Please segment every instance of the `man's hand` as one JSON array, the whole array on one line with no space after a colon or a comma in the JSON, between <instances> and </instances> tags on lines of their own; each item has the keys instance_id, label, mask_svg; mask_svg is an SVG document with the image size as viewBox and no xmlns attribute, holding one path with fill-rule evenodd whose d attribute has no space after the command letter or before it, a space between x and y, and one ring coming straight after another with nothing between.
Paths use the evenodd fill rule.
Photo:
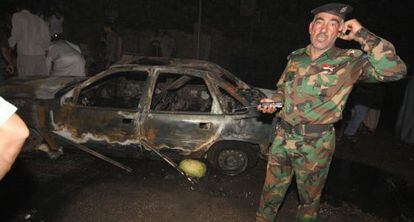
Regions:
<instances>
[{"instance_id":1,"label":"man's hand","mask_svg":"<svg viewBox=\"0 0 414 222\"><path fill-rule=\"evenodd\" d=\"M362 27L362 25L356 19L352 19L345 22L343 28L339 34L339 38L349 41L355 39L355 35Z\"/></svg>"},{"instance_id":2,"label":"man's hand","mask_svg":"<svg viewBox=\"0 0 414 222\"><path fill-rule=\"evenodd\" d=\"M275 105L264 105L264 106L260 104L255 108L258 110L262 112L263 113L274 113L276 110L277 109ZM260 103L274 103L277 102L272 99L268 98L264 98L260 100Z\"/></svg>"},{"instance_id":3,"label":"man's hand","mask_svg":"<svg viewBox=\"0 0 414 222\"><path fill-rule=\"evenodd\" d=\"M6 72L10 75L14 74L14 72L15 70L13 65L11 64L10 64L6 66Z\"/></svg>"}]
</instances>

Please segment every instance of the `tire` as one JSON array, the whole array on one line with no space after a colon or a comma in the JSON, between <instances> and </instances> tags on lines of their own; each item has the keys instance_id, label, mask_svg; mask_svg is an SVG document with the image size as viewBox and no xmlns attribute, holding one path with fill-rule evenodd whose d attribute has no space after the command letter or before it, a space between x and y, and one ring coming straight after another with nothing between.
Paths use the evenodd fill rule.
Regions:
<instances>
[{"instance_id":1,"label":"tire","mask_svg":"<svg viewBox=\"0 0 414 222\"><path fill-rule=\"evenodd\" d=\"M258 157L253 145L247 143L230 141L228 142L221 142L212 146L209 151L207 155L207 159L210 165L216 170L226 175L230 176L234 176L238 175L242 173L247 169L252 167L256 165Z\"/></svg>"}]
</instances>

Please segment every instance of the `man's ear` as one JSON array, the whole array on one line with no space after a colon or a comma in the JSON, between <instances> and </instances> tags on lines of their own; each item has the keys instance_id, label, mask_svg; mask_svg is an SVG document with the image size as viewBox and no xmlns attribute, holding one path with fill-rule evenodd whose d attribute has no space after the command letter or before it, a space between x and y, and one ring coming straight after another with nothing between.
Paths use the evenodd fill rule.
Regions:
<instances>
[{"instance_id":1,"label":"man's ear","mask_svg":"<svg viewBox=\"0 0 414 222\"><path fill-rule=\"evenodd\" d=\"M308 31L310 35L311 33L311 31L313 27L314 23L313 20L309 25Z\"/></svg>"}]
</instances>

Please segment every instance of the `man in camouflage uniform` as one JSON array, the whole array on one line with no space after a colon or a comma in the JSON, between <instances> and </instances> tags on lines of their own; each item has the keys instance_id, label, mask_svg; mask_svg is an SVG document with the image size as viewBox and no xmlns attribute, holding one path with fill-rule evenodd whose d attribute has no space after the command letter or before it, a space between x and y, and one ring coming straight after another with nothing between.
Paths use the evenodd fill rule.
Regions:
<instances>
[{"instance_id":1,"label":"man in camouflage uniform","mask_svg":"<svg viewBox=\"0 0 414 222\"><path fill-rule=\"evenodd\" d=\"M337 3L331 3L319 7L311 11L314 15L314 20L309 24L310 43L307 47L294 51L288 58L288 63L286 68L277 84L277 89L273 97L262 99L261 102L282 102L284 106L278 114L282 120L273 143L270 149L266 177L258 211L256 215L256 221L274 221L294 174L300 199L297 216L298 221L316 221L320 200L320 196L326 180L335 145L335 134L333 124L341 119L343 110L354 83L358 81L371 82L379 82L394 81L402 78L406 72L406 67L402 60L398 57L392 44L368 31L355 19L344 21L345 15L353 9L349 6ZM363 51L355 49L341 49L334 46L337 37L346 40L353 40L361 44ZM275 113L276 107L271 105L262 105L257 108L264 113Z\"/></svg>"}]
</instances>

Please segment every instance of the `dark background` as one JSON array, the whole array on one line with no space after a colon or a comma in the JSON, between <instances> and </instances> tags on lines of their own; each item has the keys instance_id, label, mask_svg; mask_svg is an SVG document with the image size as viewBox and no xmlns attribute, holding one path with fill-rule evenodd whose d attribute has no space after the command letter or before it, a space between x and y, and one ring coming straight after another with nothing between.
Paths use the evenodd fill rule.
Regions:
<instances>
[{"instance_id":1,"label":"dark background","mask_svg":"<svg viewBox=\"0 0 414 222\"><path fill-rule=\"evenodd\" d=\"M227 52L231 59L226 61L218 59L213 61L226 68L245 81L254 85L267 88L275 88L275 84L286 63L286 58L292 51L306 46L309 42L308 25L312 18L310 10L324 3L339 1L302 0L202 0L202 33L218 32L227 39L238 42L240 49ZM126 28L139 31L151 28L176 30L193 35L194 31L194 23L198 21L199 0L74 0L68 1L46 0L36 0L35 9L38 13L49 16L53 7L62 7L65 18L64 25L65 34L69 40L76 43L87 42L90 46L97 42L102 30L99 25L113 15L117 29ZM347 18L357 18L361 24L377 35L386 39L393 43L398 53L408 66L413 62L412 52L414 48L413 40L414 12L409 1L397 0L350 0L341 2L353 6L354 10ZM406 80L384 85L385 97L385 103L381 124L389 128L393 127L404 93ZM1 0L0 7L6 22L14 11L14 0ZM348 48L361 48L357 43L338 40L336 46ZM96 24L96 29L87 28L89 32L85 32L83 26ZM408 73L412 72L410 66Z\"/></svg>"}]
</instances>

